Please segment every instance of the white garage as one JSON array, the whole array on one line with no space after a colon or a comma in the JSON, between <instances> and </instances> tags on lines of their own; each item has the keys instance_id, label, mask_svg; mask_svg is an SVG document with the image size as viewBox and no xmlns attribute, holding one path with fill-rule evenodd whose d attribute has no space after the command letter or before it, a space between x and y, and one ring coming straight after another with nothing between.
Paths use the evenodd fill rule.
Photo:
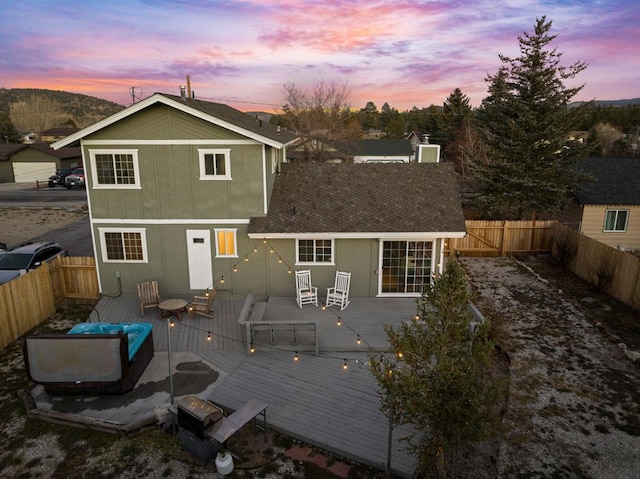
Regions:
<instances>
[{"instance_id":1,"label":"white garage","mask_svg":"<svg viewBox=\"0 0 640 479\"><path fill-rule=\"evenodd\" d=\"M13 162L13 166L14 182L19 183L41 181L45 181L56 172L56 161L51 162Z\"/></svg>"}]
</instances>

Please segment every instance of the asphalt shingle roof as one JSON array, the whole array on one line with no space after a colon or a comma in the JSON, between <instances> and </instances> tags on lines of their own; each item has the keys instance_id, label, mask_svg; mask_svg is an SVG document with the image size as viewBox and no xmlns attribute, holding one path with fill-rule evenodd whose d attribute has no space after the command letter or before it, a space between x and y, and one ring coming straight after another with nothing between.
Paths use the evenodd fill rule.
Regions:
<instances>
[{"instance_id":1,"label":"asphalt shingle roof","mask_svg":"<svg viewBox=\"0 0 640 479\"><path fill-rule=\"evenodd\" d=\"M453 165L448 163L419 164L413 163L358 164L308 163L304 164L286 163L276 178L267 216L251 218L249 229L249 234L288 233L344 233L465 232L465 223Z\"/></svg>"},{"instance_id":2,"label":"asphalt shingle roof","mask_svg":"<svg viewBox=\"0 0 640 479\"><path fill-rule=\"evenodd\" d=\"M291 132L283 129L278 130L278 128L265 121L262 121L248 114L235 109L225 104L217 103L190 98L185 100L179 96L166 94L162 93L161 95L172 100L183 102L190 107L217 118L240 127L244 129L279 142L283 144L287 144L295 140L297 136Z\"/></svg>"},{"instance_id":3,"label":"asphalt shingle roof","mask_svg":"<svg viewBox=\"0 0 640 479\"><path fill-rule=\"evenodd\" d=\"M358 145L359 147L355 155L364 156L409 156L413 154L413 148L411 142L406 139L365 139L360 141Z\"/></svg>"},{"instance_id":4,"label":"asphalt shingle roof","mask_svg":"<svg viewBox=\"0 0 640 479\"><path fill-rule=\"evenodd\" d=\"M582 190L575 193L576 198L580 204L601 205L640 205L640 158L599 158L594 157L582 161L578 166L579 170L592 176L595 180L584 184Z\"/></svg>"}]
</instances>

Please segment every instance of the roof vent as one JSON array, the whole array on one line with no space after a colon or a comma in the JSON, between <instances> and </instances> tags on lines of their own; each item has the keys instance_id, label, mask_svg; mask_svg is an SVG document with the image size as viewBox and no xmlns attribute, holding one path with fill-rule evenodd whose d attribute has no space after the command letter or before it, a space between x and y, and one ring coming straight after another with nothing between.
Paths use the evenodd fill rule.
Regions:
<instances>
[{"instance_id":1,"label":"roof vent","mask_svg":"<svg viewBox=\"0 0 640 479\"><path fill-rule=\"evenodd\" d=\"M186 86L184 85L180 85L180 96L183 101L186 100Z\"/></svg>"}]
</instances>

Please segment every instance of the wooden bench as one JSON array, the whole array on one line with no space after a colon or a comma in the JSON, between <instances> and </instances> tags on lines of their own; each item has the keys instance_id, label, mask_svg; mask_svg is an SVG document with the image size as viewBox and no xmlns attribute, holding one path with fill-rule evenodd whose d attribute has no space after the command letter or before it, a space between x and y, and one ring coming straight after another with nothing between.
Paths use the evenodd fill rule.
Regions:
<instances>
[{"instance_id":1,"label":"wooden bench","mask_svg":"<svg viewBox=\"0 0 640 479\"><path fill-rule=\"evenodd\" d=\"M293 345L297 345L297 332L309 330L313 332L315 351L315 355L319 355L319 348L317 338L318 320L280 320L264 321L264 315L266 308L266 301L255 301L253 294L249 292L245 300L238 319L239 324L244 325L246 333L245 338L247 342L247 353L250 353L251 345L255 343L255 335L257 331L268 331L270 335L270 340L272 347L277 344L276 337L276 333L280 331L291 332L293 337Z\"/></svg>"}]
</instances>

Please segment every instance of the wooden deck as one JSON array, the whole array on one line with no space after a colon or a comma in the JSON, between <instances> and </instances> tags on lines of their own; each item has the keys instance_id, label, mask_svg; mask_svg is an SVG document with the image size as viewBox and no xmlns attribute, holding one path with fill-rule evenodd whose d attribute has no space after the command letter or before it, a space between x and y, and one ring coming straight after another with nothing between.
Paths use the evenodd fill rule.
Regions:
<instances>
[{"instance_id":1,"label":"wooden deck","mask_svg":"<svg viewBox=\"0 0 640 479\"><path fill-rule=\"evenodd\" d=\"M271 346L267 332L256 337L255 353L246 355L242 328L236 321L245 298L217 296L214 301L214 319L197 317L191 321L186 313L171 329L171 352L192 351L227 376L214 387L209 400L228 410L237 410L252 397L268 402L267 417L269 426L284 434L364 464L385 470L389 429L388 420L379 410L380 404L376 382L366 366L368 352L387 350L387 339L382 327L386 323L397 325L413 316L416 309L415 300L403 298L353 299L344 312L333 306L325 310L309 305L299 309L294 298L269 298L264 318L268 320L286 319L317 319L319 323L318 333L320 354L314 357L310 333L298 333L298 346L291 344L291 332L279 332L276 346ZM147 312L145 318L140 318L137 298L102 298L89 321L114 322L150 322L153 326L155 351L168 351L167 320L160 321L157 312ZM399 438L408 434L408 429L400 427L393 431L392 472L399 477L411 477L415 460L402 451ZM299 361L294 361L294 351L298 353ZM342 369L346 358L349 369ZM356 342L359 334L361 343Z\"/></svg>"}]
</instances>

